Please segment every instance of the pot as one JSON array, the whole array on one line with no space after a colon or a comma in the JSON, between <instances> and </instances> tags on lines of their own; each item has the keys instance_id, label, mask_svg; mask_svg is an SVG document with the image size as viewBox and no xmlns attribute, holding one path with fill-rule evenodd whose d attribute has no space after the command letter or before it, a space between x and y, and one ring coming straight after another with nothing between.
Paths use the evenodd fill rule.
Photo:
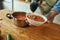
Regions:
<instances>
[{"instance_id":1,"label":"pot","mask_svg":"<svg viewBox=\"0 0 60 40\"><path fill-rule=\"evenodd\" d=\"M14 12L13 14L9 14L9 12L6 16L10 19L13 19L14 24L20 27L27 27L28 25L26 21L26 12Z\"/></svg>"}]
</instances>

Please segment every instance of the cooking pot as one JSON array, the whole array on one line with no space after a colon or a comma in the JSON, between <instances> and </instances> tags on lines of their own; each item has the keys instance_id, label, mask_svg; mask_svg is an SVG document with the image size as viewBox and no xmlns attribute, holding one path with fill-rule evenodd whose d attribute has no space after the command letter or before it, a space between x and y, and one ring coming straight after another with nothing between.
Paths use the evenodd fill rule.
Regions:
<instances>
[{"instance_id":1,"label":"cooking pot","mask_svg":"<svg viewBox=\"0 0 60 40\"><path fill-rule=\"evenodd\" d=\"M10 19L13 19L14 24L20 27L27 27L28 25L26 21L26 12L14 12L13 14L9 14L9 12L6 16Z\"/></svg>"}]
</instances>

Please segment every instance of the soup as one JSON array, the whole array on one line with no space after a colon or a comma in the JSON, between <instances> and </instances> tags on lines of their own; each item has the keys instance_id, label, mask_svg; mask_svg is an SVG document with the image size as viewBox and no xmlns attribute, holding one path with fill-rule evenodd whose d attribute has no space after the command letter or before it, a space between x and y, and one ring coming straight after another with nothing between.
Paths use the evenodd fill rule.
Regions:
<instances>
[{"instance_id":1,"label":"soup","mask_svg":"<svg viewBox=\"0 0 60 40\"><path fill-rule=\"evenodd\" d=\"M45 21L42 17L35 15L31 14L27 16L29 17L27 18L31 18L29 19L34 20L40 22L44 22Z\"/></svg>"}]
</instances>

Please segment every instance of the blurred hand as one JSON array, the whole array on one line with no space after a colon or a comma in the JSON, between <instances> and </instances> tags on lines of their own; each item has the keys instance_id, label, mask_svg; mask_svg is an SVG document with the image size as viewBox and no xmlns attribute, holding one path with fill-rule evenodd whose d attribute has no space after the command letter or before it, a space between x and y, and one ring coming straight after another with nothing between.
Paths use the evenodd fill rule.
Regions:
<instances>
[{"instance_id":1,"label":"blurred hand","mask_svg":"<svg viewBox=\"0 0 60 40\"><path fill-rule=\"evenodd\" d=\"M38 1L38 6L41 6L42 2L42 0Z\"/></svg>"},{"instance_id":2,"label":"blurred hand","mask_svg":"<svg viewBox=\"0 0 60 40\"><path fill-rule=\"evenodd\" d=\"M54 18L58 13L55 11L50 11L50 13L47 17L48 20L52 22Z\"/></svg>"}]
</instances>

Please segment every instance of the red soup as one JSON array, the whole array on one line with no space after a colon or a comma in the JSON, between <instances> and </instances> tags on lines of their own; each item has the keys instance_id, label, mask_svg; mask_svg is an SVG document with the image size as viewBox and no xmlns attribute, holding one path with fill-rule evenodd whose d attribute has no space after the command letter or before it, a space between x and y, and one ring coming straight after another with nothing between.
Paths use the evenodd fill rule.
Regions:
<instances>
[{"instance_id":1,"label":"red soup","mask_svg":"<svg viewBox=\"0 0 60 40\"><path fill-rule=\"evenodd\" d=\"M40 22L44 22L45 21L42 17L35 15L31 14L27 16L29 17L27 18L31 18L29 19L34 20Z\"/></svg>"}]
</instances>

